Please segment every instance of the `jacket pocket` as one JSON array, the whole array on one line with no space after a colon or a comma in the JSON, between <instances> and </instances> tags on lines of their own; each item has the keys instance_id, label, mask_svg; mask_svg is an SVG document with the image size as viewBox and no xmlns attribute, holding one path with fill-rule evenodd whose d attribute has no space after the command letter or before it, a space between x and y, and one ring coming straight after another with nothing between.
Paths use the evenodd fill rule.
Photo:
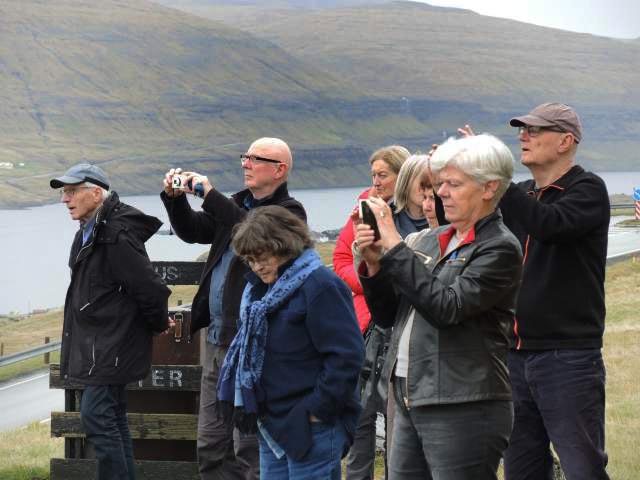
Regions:
<instances>
[{"instance_id":1,"label":"jacket pocket","mask_svg":"<svg viewBox=\"0 0 640 480\"><path fill-rule=\"evenodd\" d=\"M93 355L94 369L89 375L109 376L116 373L120 359L118 353L120 345L120 342L114 342L113 339L106 338L105 336L96 336L94 344Z\"/></svg>"},{"instance_id":2,"label":"jacket pocket","mask_svg":"<svg viewBox=\"0 0 640 480\"><path fill-rule=\"evenodd\" d=\"M84 378L94 374L96 365L95 358L95 343L96 339L95 335L85 335L77 342L74 341L70 349L69 364L68 370L70 375L77 378L79 377Z\"/></svg>"}]
</instances>

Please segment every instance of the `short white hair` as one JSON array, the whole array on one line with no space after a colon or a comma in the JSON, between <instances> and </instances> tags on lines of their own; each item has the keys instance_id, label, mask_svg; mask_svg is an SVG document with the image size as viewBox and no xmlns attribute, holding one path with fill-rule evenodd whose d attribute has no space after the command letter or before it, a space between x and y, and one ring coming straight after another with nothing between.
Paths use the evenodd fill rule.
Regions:
<instances>
[{"instance_id":1,"label":"short white hair","mask_svg":"<svg viewBox=\"0 0 640 480\"><path fill-rule=\"evenodd\" d=\"M509 186L513 176L514 164L514 158L508 147L494 135L484 134L456 139L450 138L436 149L431 158L430 164L432 172L436 174L447 166L454 166L476 181L481 184L491 181L497 180L499 184L494 201L496 205Z\"/></svg>"},{"instance_id":2,"label":"short white hair","mask_svg":"<svg viewBox=\"0 0 640 480\"><path fill-rule=\"evenodd\" d=\"M100 186L87 181L85 181L82 185L86 187L93 188L98 188L101 190L102 198L103 201L107 199L110 195L109 191L104 188Z\"/></svg>"}]
</instances>

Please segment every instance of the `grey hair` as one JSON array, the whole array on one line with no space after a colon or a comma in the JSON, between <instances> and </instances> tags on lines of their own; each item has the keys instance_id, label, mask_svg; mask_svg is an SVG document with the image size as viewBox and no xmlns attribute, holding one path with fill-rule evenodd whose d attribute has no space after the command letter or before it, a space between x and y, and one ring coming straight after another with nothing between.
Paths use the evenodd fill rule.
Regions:
<instances>
[{"instance_id":1,"label":"grey hair","mask_svg":"<svg viewBox=\"0 0 640 480\"><path fill-rule=\"evenodd\" d=\"M436 149L431 158L430 163L432 172L437 175L445 166L452 166L458 168L477 182L481 184L496 180L500 182L493 201L496 205L509 186L513 176L514 164L514 158L508 147L496 137L487 133L458 139L450 138Z\"/></svg>"},{"instance_id":2,"label":"grey hair","mask_svg":"<svg viewBox=\"0 0 640 480\"><path fill-rule=\"evenodd\" d=\"M104 188L100 186L87 181L85 181L82 185L87 187L94 188L98 188L101 190L102 200L104 201L108 198L110 194L109 191Z\"/></svg>"},{"instance_id":3,"label":"grey hair","mask_svg":"<svg viewBox=\"0 0 640 480\"><path fill-rule=\"evenodd\" d=\"M308 227L305 222L284 207L276 205L270 205L250 210L245 219L234 227L231 245L236 255L245 258L249 256L257 256L265 253L285 258L297 258L305 249L313 247L313 241Z\"/></svg>"},{"instance_id":4,"label":"grey hair","mask_svg":"<svg viewBox=\"0 0 640 480\"><path fill-rule=\"evenodd\" d=\"M401 212L408 204L412 188L416 179L421 177L428 164L428 156L423 154L415 154L408 157L402 165L398 174L394 194L394 201L397 213Z\"/></svg>"}]
</instances>

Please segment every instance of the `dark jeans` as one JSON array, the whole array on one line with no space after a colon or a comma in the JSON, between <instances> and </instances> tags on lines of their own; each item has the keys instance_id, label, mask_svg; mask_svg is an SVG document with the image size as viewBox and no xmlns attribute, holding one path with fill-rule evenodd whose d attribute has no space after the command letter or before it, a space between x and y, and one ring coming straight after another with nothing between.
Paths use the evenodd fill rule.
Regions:
<instances>
[{"instance_id":1,"label":"dark jeans","mask_svg":"<svg viewBox=\"0 0 640 480\"><path fill-rule=\"evenodd\" d=\"M341 423L337 422L333 425L318 422L311 424L312 445L308 453L299 461L290 460L286 455L278 459L260 434L260 479L265 480L341 480L341 458L347 439L347 432Z\"/></svg>"},{"instance_id":2,"label":"dark jeans","mask_svg":"<svg viewBox=\"0 0 640 480\"><path fill-rule=\"evenodd\" d=\"M607 456L604 450L605 440L604 412L605 408L605 369L600 349L583 350L509 351L508 363L513 390L515 419L509 447L505 454L505 474L507 480L551 480L553 463L550 448L550 442L558 455L566 480L588 479L592 480L609 479L606 472Z\"/></svg>"},{"instance_id":3,"label":"dark jeans","mask_svg":"<svg viewBox=\"0 0 640 480\"><path fill-rule=\"evenodd\" d=\"M404 379L400 380L396 377L393 382L396 404L396 408L392 444L389 459L389 480L494 480L498 478L496 473L503 452L507 446L513 419L513 409L512 402L495 400L413 407L407 409L399 391L399 384L404 384Z\"/></svg>"},{"instance_id":4,"label":"dark jeans","mask_svg":"<svg viewBox=\"0 0 640 480\"><path fill-rule=\"evenodd\" d=\"M222 418L218 418L215 404L217 400L216 388L221 367L228 348L216 346L206 341L205 359L202 372L198 425L197 450L200 476L202 480L229 480L238 479L257 480L259 476L259 458L257 437L253 435L243 435L231 425L225 425Z\"/></svg>"},{"instance_id":5,"label":"dark jeans","mask_svg":"<svg viewBox=\"0 0 640 480\"><path fill-rule=\"evenodd\" d=\"M100 385L98 386L87 386L82 394L80 416L82 425L88 441L92 444L96 454L97 462L96 480L135 480L135 476L132 445L126 414L126 396L125 385Z\"/></svg>"}]
</instances>

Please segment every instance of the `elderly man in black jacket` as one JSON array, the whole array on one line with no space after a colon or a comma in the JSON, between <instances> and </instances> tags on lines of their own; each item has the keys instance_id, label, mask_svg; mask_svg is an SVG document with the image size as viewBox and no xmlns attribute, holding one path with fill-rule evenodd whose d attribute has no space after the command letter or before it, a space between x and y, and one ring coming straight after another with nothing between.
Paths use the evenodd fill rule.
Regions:
<instances>
[{"instance_id":1,"label":"elderly man in black jacket","mask_svg":"<svg viewBox=\"0 0 640 480\"><path fill-rule=\"evenodd\" d=\"M303 206L289 195L286 182L292 166L291 151L285 142L276 138L262 138L253 142L245 154L241 155L240 164L243 170L245 189L228 198L214 188L207 177L194 172L183 172L179 169L172 169L165 175L164 190L161 195L175 233L183 240L189 243L212 244L192 306L192 333L204 327L208 327L200 397L197 450L201 479L256 479L259 473L258 443L255 435L239 436L234 441L233 430L220 419L216 410L216 387L221 366L229 346L236 333L241 298L246 282L245 275L249 270L246 264L234 254L230 246L233 227L244 219L248 210L267 205L281 205L306 221L306 215ZM203 197L202 211L193 211L186 199L185 192Z\"/></svg>"},{"instance_id":2,"label":"elderly man in black jacket","mask_svg":"<svg viewBox=\"0 0 640 480\"><path fill-rule=\"evenodd\" d=\"M98 480L135 479L132 446L127 421L125 387L127 383L145 378L150 368L152 335L166 329L168 320L167 301L170 291L162 279L152 268L144 244L162 224L159 220L119 201L116 192L109 193L109 181L103 170L89 163L72 166L63 176L50 180L51 188L61 188L62 201L68 209L72 219L79 221L81 227L74 239L69 260L71 279L65 302L60 369L64 379L85 385L81 403L81 421L88 439L95 448L97 460L97 476Z\"/></svg>"},{"instance_id":3,"label":"elderly man in black jacket","mask_svg":"<svg viewBox=\"0 0 640 480\"><path fill-rule=\"evenodd\" d=\"M545 103L533 109L529 114L511 119L511 126L519 128L521 161L532 173L533 179L509 186L500 205L506 224L521 242L524 252L522 285L516 310L512 349L508 355L515 409L514 429L505 456L505 472L507 480L552 479L551 441L558 456L567 479L608 479L606 468L604 409L605 405L605 369L601 352L605 320L605 295L604 286L610 206L607 190L603 180L575 163L578 144L582 138L581 121L572 107L558 103Z\"/></svg>"}]
</instances>

